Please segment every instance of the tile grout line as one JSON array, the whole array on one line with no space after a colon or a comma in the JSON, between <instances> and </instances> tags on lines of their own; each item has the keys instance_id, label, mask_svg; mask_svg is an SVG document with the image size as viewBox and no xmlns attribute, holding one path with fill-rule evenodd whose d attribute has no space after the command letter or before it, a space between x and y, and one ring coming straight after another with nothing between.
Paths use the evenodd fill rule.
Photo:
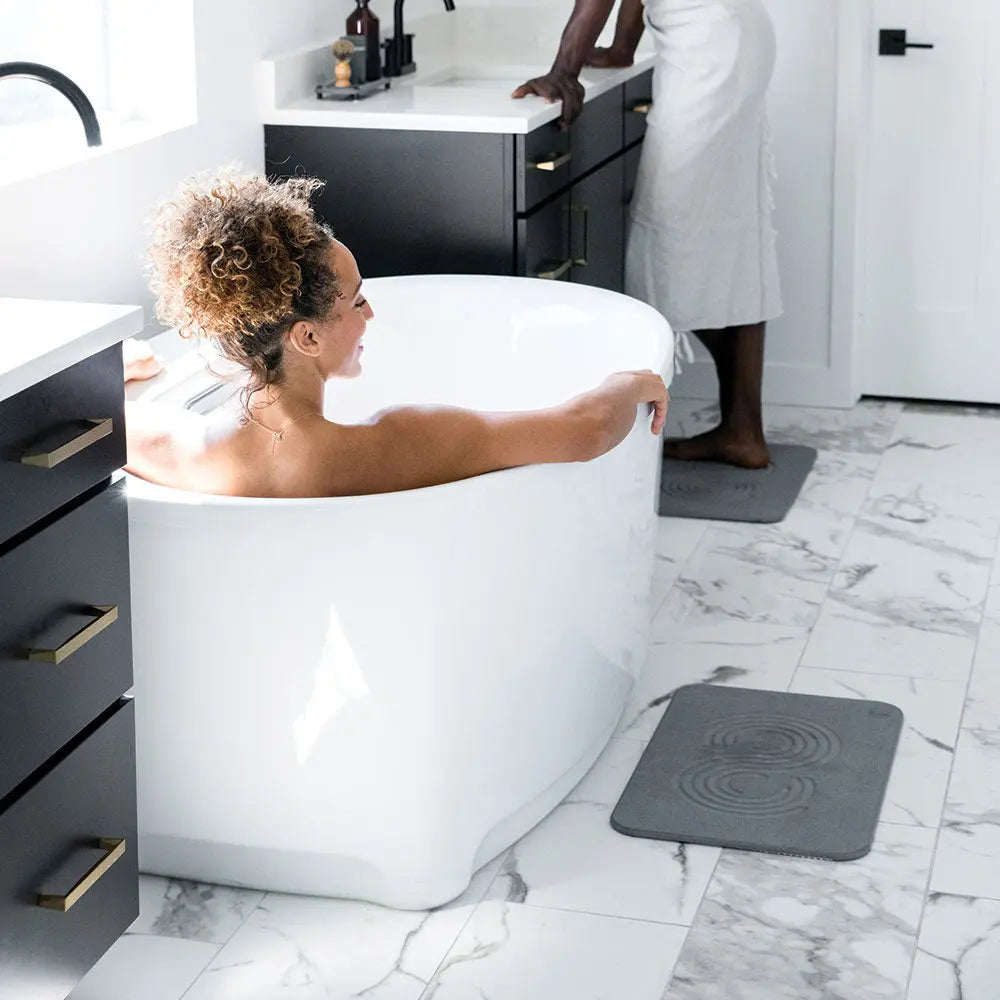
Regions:
<instances>
[{"instance_id":1,"label":"tile grout line","mask_svg":"<svg viewBox=\"0 0 1000 1000\"><path fill-rule=\"evenodd\" d=\"M987 591L983 603L983 612L981 616L960 714L954 750L945 787L945 796L933 844L927 878L924 887L920 916L917 923L912 960L903 998L908 998L912 986L916 960L919 952L919 942L925 919L930 892L930 886L936 864L941 835L947 811L948 800L957 760L968 699L982 635L983 625L990 591L997 573L997 559L1000 554L1000 537L998 537L994 550L994 559L987 585Z\"/></svg>"},{"instance_id":2,"label":"tile grout line","mask_svg":"<svg viewBox=\"0 0 1000 1000\"><path fill-rule=\"evenodd\" d=\"M192 981L178 998L178 1000L183 1000L199 981L222 951L232 940L239 931L246 925L250 918L258 909L270 893L264 890L261 898L251 907L244 918L223 942L219 944L216 950Z\"/></svg>"}]
</instances>

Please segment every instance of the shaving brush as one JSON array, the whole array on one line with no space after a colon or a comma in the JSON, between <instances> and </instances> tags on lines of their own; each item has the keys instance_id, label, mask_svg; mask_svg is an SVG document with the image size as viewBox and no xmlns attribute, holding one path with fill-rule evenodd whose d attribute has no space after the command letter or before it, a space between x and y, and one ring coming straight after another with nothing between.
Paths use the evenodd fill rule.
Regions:
<instances>
[{"instance_id":1,"label":"shaving brush","mask_svg":"<svg viewBox=\"0 0 1000 1000\"><path fill-rule=\"evenodd\" d=\"M340 39L333 44L332 49L333 56L337 60L335 68L335 88L347 88L351 86L351 70L350 59L355 51L355 45L347 39Z\"/></svg>"}]
</instances>

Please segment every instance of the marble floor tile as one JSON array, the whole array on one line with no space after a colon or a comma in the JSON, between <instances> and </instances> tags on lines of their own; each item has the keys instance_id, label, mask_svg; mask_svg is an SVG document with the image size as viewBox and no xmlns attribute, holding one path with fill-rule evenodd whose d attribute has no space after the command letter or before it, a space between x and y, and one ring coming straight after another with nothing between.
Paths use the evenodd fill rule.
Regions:
<instances>
[{"instance_id":1,"label":"marble floor tile","mask_svg":"<svg viewBox=\"0 0 1000 1000\"><path fill-rule=\"evenodd\" d=\"M829 601L847 609L863 612L891 625L975 638L980 623L991 571L990 561L916 544L871 528L860 520L843 554L843 560L830 589Z\"/></svg>"},{"instance_id":2,"label":"marble floor tile","mask_svg":"<svg viewBox=\"0 0 1000 1000\"><path fill-rule=\"evenodd\" d=\"M1000 570L994 568L993 583L987 598L983 621L980 630L962 726L968 729L1000 732Z\"/></svg>"},{"instance_id":3,"label":"marble floor tile","mask_svg":"<svg viewBox=\"0 0 1000 1000\"><path fill-rule=\"evenodd\" d=\"M232 888L146 875L141 875L139 880L140 896L140 915L129 929L130 933L149 934L224 944L243 923L253 909L264 897L264 892Z\"/></svg>"},{"instance_id":4,"label":"marble floor tile","mask_svg":"<svg viewBox=\"0 0 1000 1000\"><path fill-rule=\"evenodd\" d=\"M795 508L781 525L738 525L709 528L659 611L675 624L739 621L807 628L815 622L849 534L850 521Z\"/></svg>"},{"instance_id":5,"label":"marble floor tile","mask_svg":"<svg viewBox=\"0 0 1000 1000\"><path fill-rule=\"evenodd\" d=\"M614 739L590 773L559 807L508 851L502 867L487 893L487 899L665 923L691 924L719 856L719 849L630 837L618 833L610 826L609 818L644 749L642 742Z\"/></svg>"},{"instance_id":6,"label":"marble floor tile","mask_svg":"<svg viewBox=\"0 0 1000 1000\"><path fill-rule=\"evenodd\" d=\"M933 891L957 895L978 896L1000 900L1000 733L962 729L960 734L930 886Z\"/></svg>"},{"instance_id":7,"label":"marble floor tile","mask_svg":"<svg viewBox=\"0 0 1000 1000\"><path fill-rule=\"evenodd\" d=\"M870 493L857 521L857 530L865 534L896 540L949 560L956 559L983 566L991 566L997 549L997 539L1000 534L1000 505L997 497L989 492L959 492L935 482L891 480L880 473L873 482Z\"/></svg>"},{"instance_id":8,"label":"marble floor tile","mask_svg":"<svg viewBox=\"0 0 1000 1000\"><path fill-rule=\"evenodd\" d=\"M934 831L882 823L872 853L857 862L839 863L725 851L679 958L666 1000L904 1000L934 840Z\"/></svg>"},{"instance_id":9,"label":"marble floor tile","mask_svg":"<svg viewBox=\"0 0 1000 1000\"><path fill-rule=\"evenodd\" d=\"M881 821L938 829L952 764L965 691L963 683L881 675L807 669L799 669L789 690L795 693L840 698L854 698L892 703L904 713L904 723L881 815Z\"/></svg>"},{"instance_id":10,"label":"marble floor tile","mask_svg":"<svg viewBox=\"0 0 1000 1000\"><path fill-rule=\"evenodd\" d=\"M655 615L708 528L709 522L692 519L662 517L657 519L657 538L651 601L651 615Z\"/></svg>"},{"instance_id":11,"label":"marble floor tile","mask_svg":"<svg viewBox=\"0 0 1000 1000\"><path fill-rule=\"evenodd\" d=\"M113 944L111 948L78 985L67 1000L180 1000L218 951L217 945L200 941L127 933Z\"/></svg>"},{"instance_id":12,"label":"marble floor tile","mask_svg":"<svg viewBox=\"0 0 1000 1000\"><path fill-rule=\"evenodd\" d=\"M802 666L825 669L887 674L966 682L970 674L976 645L974 634L952 634L906 627L888 620L885 616L846 606L835 600L828 598L819 616L802 659Z\"/></svg>"},{"instance_id":13,"label":"marble floor tile","mask_svg":"<svg viewBox=\"0 0 1000 1000\"><path fill-rule=\"evenodd\" d=\"M765 406L765 427L769 438L777 443L790 443L810 446L820 451L844 452L875 455L880 455L892 438L893 431L903 412L902 403L867 399L850 409L830 409L776 406Z\"/></svg>"},{"instance_id":14,"label":"marble floor tile","mask_svg":"<svg viewBox=\"0 0 1000 1000\"><path fill-rule=\"evenodd\" d=\"M420 1000L628 1000L660 1000L688 929L682 927L521 905L498 901L481 903Z\"/></svg>"},{"instance_id":15,"label":"marble floor tile","mask_svg":"<svg viewBox=\"0 0 1000 1000\"><path fill-rule=\"evenodd\" d=\"M344 1000L362 996L371 1000L417 1000L471 915L497 871L497 861L479 873L466 893L454 902L431 912L398 911L360 902L269 893L197 981L183 1000L298 1000L302 998L334 998Z\"/></svg>"},{"instance_id":16,"label":"marble floor tile","mask_svg":"<svg viewBox=\"0 0 1000 1000\"><path fill-rule=\"evenodd\" d=\"M735 621L701 626L677 626L663 616L654 620L649 655L643 671L635 685L619 726L619 736L648 741L658 725L675 690L688 684L703 683L764 690L787 690L808 639L808 630Z\"/></svg>"},{"instance_id":17,"label":"marble floor tile","mask_svg":"<svg viewBox=\"0 0 1000 1000\"><path fill-rule=\"evenodd\" d=\"M880 460L879 455L870 453L819 451L816 462L794 506L833 516L854 518L860 511L868 496Z\"/></svg>"},{"instance_id":18,"label":"marble floor tile","mask_svg":"<svg viewBox=\"0 0 1000 1000\"><path fill-rule=\"evenodd\" d=\"M900 416L890 441L885 450L879 472L888 478L943 483L958 491L991 491L1000 496L1000 422L993 418L954 414L949 412L931 413L909 410Z\"/></svg>"},{"instance_id":19,"label":"marble floor tile","mask_svg":"<svg viewBox=\"0 0 1000 1000\"><path fill-rule=\"evenodd\" d=\"M932 893L926 904L907 1000L996 1000L1000 979L1000 901Z\"/></svg>"}]
</instances>

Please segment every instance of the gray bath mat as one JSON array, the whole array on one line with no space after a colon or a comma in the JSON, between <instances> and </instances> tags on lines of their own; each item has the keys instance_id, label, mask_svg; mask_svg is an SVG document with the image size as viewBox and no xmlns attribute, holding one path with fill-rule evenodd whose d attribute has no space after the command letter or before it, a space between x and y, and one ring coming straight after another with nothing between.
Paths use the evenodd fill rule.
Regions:
<instances>
[{"instance_id":1,"label":"gray bath mat","mask_svg":"<svg viewBox=\"0 0 1000 1000\"><path fill-rule=\"evenodd\" d=\"M773 523L783 520L797 498L816 460L817 450L803 446L778 444L769 446L773 464L762 470L745 470L715 462L688 462L663 458L659 504L659 515L663 516L758 523Z\"/></svg>"},{"instance_id":2,"label":"gray bath mat","mask_svg":"<svg viewBox=\"0 0 1000 1000\"><path fill-rule=\"evenodd\" d=\"M678 689L610 818L614 829L630 836L847 862L870 852L903 720L900 709L885 703L699 685Z\"/></svg>"}]
</instances>

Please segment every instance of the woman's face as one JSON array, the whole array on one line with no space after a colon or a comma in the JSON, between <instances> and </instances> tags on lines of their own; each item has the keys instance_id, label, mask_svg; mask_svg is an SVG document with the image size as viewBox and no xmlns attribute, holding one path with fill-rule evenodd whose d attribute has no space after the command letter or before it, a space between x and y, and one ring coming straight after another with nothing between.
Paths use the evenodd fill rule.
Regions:
<instances>
[{"instance_id":1,"label":"woman's face","mask_svg":"<svg viewBox=\"0 0 1000 1000\"><path fill-rule=\"evenodd\" d=\"M362 340L369 322L373 317L373 311L361 291L362 280L355 259L349 250L340 243L335 242L328 252L328 264L337 276L342 295L335 303L328 316L321 321L311 321L302 325L312 330L307 339L311 349L302 352L314 355L325 378L354 378L361 374ZM298 340L296 328L301 324L295 324L292 333L293 343Z\"/></svg>"}]
</instances>

